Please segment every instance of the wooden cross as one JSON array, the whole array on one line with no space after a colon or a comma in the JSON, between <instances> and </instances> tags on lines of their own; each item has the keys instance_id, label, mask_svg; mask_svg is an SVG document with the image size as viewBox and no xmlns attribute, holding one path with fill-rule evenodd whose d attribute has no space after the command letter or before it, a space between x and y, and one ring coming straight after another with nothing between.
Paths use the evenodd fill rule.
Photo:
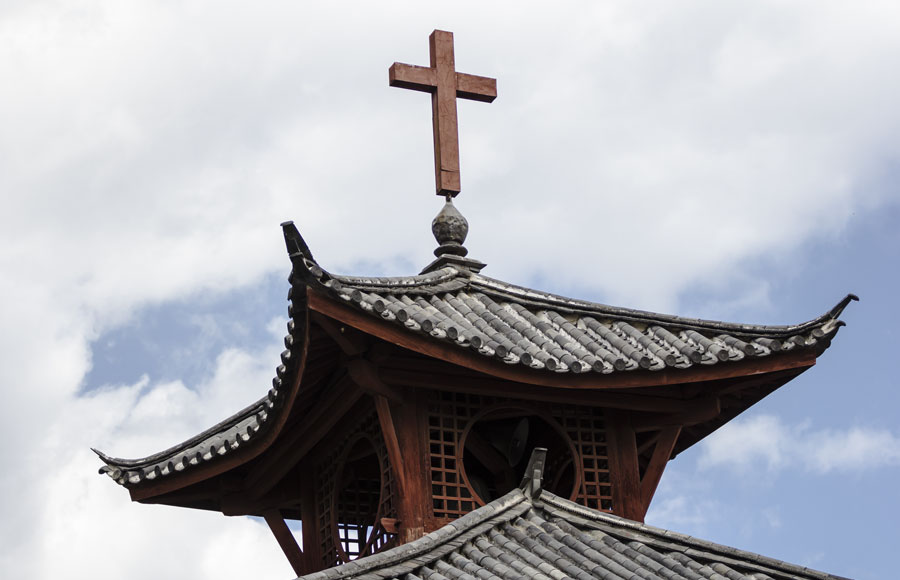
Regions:
<instances>
[{"instance_id":1,"label":"wooden cross","mask_svg":"<svg viewBox=\"0 0 900 580\"><path fill-rule=\"evenodd\" d=\"M460 191L458 128L456 98L462 98L484 102L492 102L497 96L496 79L455 72L453 33L435 29L430 36L430 67L394 63L389 70L389 82L390 86L432 93L432 102L436 187L438 195L455 197Z\"/></svg>"}]
</instances>

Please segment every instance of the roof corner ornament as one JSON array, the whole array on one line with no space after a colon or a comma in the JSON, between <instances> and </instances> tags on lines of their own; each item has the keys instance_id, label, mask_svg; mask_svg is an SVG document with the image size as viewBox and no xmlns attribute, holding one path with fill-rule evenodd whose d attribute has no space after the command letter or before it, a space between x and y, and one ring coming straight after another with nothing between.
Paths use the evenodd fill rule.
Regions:
<instances>
[{"instance_id":1,"label":"roof corner ornament","mask_svg":"<svg viewBox=\"0 0 900 580\"><path fill-rule=\"evenodd\" d=\"M422 270L421 274L428 273L451 265L461 271L477 273L487 265L483 262L466 257L468 251L463 245L468 234L469 226L466 219L453 204L452 195L447 195L445 203L441 210L432 222L432 232L438 244L434 252L436 259Z\"/></svg>"},{"instance_id":2,"label":"roof corner ornament","mask_svg":"<svg viewBox=\"0 0 900 580\"><path fill-rule=\"evenodd\" d=\"M536 500L542 491L542 483L544 468L546 460L547 448L536 447L533 451L528 463L520 488L527 496Z\"/></svg>"}]
</instances>

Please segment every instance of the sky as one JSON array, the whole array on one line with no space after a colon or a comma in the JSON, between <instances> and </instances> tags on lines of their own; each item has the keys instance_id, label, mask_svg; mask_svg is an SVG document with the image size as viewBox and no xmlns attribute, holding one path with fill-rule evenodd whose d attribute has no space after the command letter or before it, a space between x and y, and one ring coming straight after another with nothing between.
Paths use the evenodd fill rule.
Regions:
<instances>
[{"instance_id":1,"label":"sky","mask_svg":"<svg viewBox=\"0 0 900 580\"><path fill-rule=\"evenodd\" d=\"M0 572L8 578L290 578L293 573L265 525L253 519L130 503L127 492L102 475L90 446L125 458L147 455L189 437L264 395L271 383L286 322L287 260L278 223L293 219L323 266L334 273L380 275L415 274L432 259L430 223L443 201L434 195L429 98L387 86L387 68L395 61L427 65L427 36L435 27L455 32L457 70L499 79L495 103L459 102L462 190L456 205L470 222L469 255L488 263L486 276L605 304L737 322L783 324L813 319L852 291L862 298L842 315L847 323L817 365L670 463L647 517L647 523L854 578L891 578L900 534L900 390L896 377L900 238L900 5L894 2L839 1L472 3L131 2L8 0L0 5L0 413Z\"/></svg>"}]
</instances>

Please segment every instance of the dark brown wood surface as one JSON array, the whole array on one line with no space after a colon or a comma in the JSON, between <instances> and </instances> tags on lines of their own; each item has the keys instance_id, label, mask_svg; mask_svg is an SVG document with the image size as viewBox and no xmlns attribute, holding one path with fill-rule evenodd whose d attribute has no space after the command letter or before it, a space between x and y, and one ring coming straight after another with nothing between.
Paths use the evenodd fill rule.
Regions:
<instances>
[{"instance_id":1,"label":"dark brown wood surface","mask_svg":"<svg viewBox=\"0 0 900 580\"><path fill-rule=\"evenodd\" d=\"M304 476L299 479L299 490L301 507L303 551L306 559L307 572L312 572L320 569L323 561L321 551L321 539L319 535L318 516L316 508L315 485L317 474L312 461L307 463L301 463L302 471Z\"/></svg>"},{"instance_id":2,"label":"dark brown wood surface","mask_svg":"<svg viewBox=\"0 0 900 580\"><path fill-rule=\"evenodd\" d=\"M302 426L287 433L245 478L245 486L250 497L255 498L261 497L276 485L322 438L332 427L340 421L359 399L362 395L362 390L346 376L330 389L325 398L309 417L303 421Z\"/></svg>"}]
</instances>

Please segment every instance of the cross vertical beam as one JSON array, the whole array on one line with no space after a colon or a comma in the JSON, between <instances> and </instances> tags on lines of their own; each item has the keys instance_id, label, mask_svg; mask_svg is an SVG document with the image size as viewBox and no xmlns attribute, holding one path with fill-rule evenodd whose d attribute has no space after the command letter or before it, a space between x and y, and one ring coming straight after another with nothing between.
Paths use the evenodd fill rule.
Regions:
<instances>
[{"instance_id":1,"label":"cross vertical beam","mask_svg":"<svg viewBox=\"0 0 900 580\"><path fill-rule=\"evenodd\" d=\"M390 86L431 93L432 99L433 126L436 191L438 195L455 197L460 191L460 177L457 110L456 99L461 98L491 103L497 96L495 79L456 72L452 32L434 30L430 36L430 67L404 64L395 62L389 69L389 82Z\"/></svg>"}]
</instances>

